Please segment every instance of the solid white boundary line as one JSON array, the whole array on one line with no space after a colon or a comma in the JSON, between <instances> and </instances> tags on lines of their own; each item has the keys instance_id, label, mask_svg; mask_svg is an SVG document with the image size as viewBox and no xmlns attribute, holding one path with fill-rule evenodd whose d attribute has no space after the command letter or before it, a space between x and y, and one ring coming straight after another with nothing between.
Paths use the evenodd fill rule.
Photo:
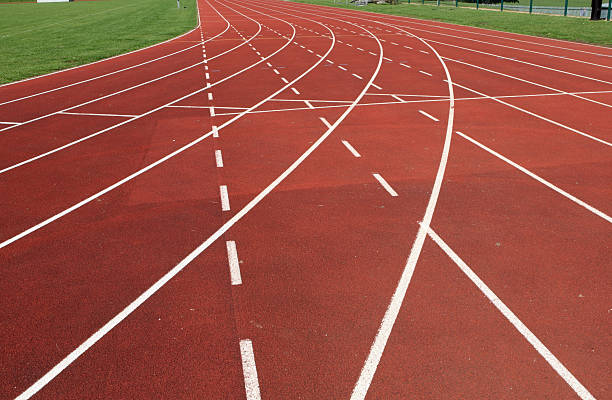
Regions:
<instances>
[{"instance_id":1,"label":"solid white boundary line","mask_svg":"<svg viewBox=\"0 0 612 400\"><path fill-rule=\"evenodd\" d=\"M393 198L398 196L398 194L389 184L381 175L377 173L372 173L373 176Z\"/></svg>"},{"instance_id":2,"label":"solid white boundary line","mask_svg":"<svg viewBox=\"0 0 612 400\"><path fill-rule=\"evenodd\" d=\"M442 154L429 200L406 264L371 347L368 355L351 395L351 400L364 400L377 368L396 320L421 252L440 192L451 144L455 102L454 101L454 92L450 73L444 61L436 50L428 43L412 33L402 30L429 47L440 62L445 72L449 93L449 107L447 127Z\"/></svg>"},{"instance_id":3,"label":"solid white boundary line","mask_svg":"<svg viewBox=\"0 0 612 400\"><path fill-rule=\"evenodd\" d=\"M593 396L571 373L526 326L476 274L433 230L430 226L427 233L430 237L478 288L488 299L516 329L563 379L575 392L582 400L596 400Z\"/></svg>"},{"instance_id":4,"label":"solid white boundary line","mask_svg":"<svg viewBox=\"0 0 612 400\"><path fill-rule=\"evenodd\" d=\"M453 82L453 85L474 93L480 96L486 97L494 101L527 114L542 120L550 123L559 127L570 131L587 138L611 147L612 147L612 143L606 141L576 129L550 119L517 106L514 105L494 97L487 95L483 93L459 84Z\"/></svg>"},{"instance_id":5,"label":"solid white boundary line","mask_svg":"<svg viewBox=\"0 0 612 400\"><path fill-rule=\"evenodd\" d=\"M259 203L282 182L316 150L320 145L346 117L364 95L379 72L382 62L380 57L377 67L369 81L350 107L340 116L336 122L315 141L304 153L270 184L241 209L237 212L214 233L169 271L109 321L74 350L21 394L15 400L27 400L39 391L103 337L133 312L181 271ZM293 84L309 73L325 59L321 58L290 83ZM287 87L282 87L267 98L251 108L257 107L282 92ZM335 36L330 29L323 25L332 35L332 42L324 57L327 57L335 45ZM378 43L382 54L382 45L374 35L365 29L361 28L370 34ZM220 126L222 128L238 118L234 118ZM293 30L293 35L291 39L286 45L290 44L295 34L295 28L290 24ZM202 140L207 135L197 140ZM267 15L277 19L282 19Z\"/></svg>"},{"instance_id":6,"label":"solid white boundary line","mask_svg":"<svg viewBox=\"0 0 612 400\"><path fill-rule=\"evenodd\" d=\"M612 223L612 217L563 190L511 160L491 149L462 132L456 131L456 134L467 140L478 147L517 169L535 180L558 193L577 204L610 223Z\"/></svg>"},{"instance_id":7,"label":"solid white boundary line","mask_svg":"<svg viewBox=\"0 0 612 400\"><path fill-rule=\"evenodd\" d=\"M360 153L358 153L356 149L346 140L343 140L341 141L347 149L351 152L354 157L359 158L361 157Z\"/></svg>"},{"instance_id":8,"label":"solid white boundary line","mask_svg":"<svg viewBox=\"0 0 612 400\"><path fill-rule=\"evenodd\" d=\"M235 241L226 241L226 245L228 257L228 261L230 272L231 285L241 285L242 283L239 261L237 253L236 245Z\"/></svg>"},{"instance_id":9,"label":"solid white boundary line","mask_svg":"<svg viewBox=\"0 0 612 400\"><path fill-rule=\"evenodd\" d=\"M251 339L244 339L240 341L240 348L246 395L247 400L261 400L260 390L259 385L255 361Z\"/></svg>"},{"instance_id":10,"label":"solid white boundary line","mask_svg":"<svg viewBox=\"0 0 612 400\"><path fill-rule=\"evenodd\" d=\"M122 117L131 118L136 117L139 115L118 114L112 114L92 113L88 113L68 112L60 112L59 114L69 115L82 116L99 116L108 117L106 116L113 117Z\"/></svg>"}]
</instances>

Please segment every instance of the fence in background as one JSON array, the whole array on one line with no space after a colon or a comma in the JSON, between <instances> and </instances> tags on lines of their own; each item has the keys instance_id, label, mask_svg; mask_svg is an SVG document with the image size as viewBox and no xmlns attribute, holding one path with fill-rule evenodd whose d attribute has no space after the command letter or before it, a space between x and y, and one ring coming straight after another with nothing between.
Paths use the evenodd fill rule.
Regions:
<instances>
[{"instance_id":1,"label":"fence in background","mask_svg":"<svg viewBox=\"0 0 612 400\"><path fill-rule=\"evenodd\" d=\"M502 11L509 11L529 13L561 15L568 16L590 18L591 14L591 0L401 0L402 3L412 3L442 6L462 7L480 9L490 9ZM601 18L610 21L612 12L612 0L602 5ZM367 5L368 0L333 0L335 4L337 2L359 6Z\"/></svg>"}]
</instances>

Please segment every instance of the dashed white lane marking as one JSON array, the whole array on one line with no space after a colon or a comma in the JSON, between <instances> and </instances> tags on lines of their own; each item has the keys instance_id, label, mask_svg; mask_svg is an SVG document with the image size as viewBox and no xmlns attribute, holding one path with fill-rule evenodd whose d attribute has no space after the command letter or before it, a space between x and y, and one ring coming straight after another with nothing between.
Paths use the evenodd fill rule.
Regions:
<instances>
[{"instance_id":1,"label":"dashed white lane marking","mask_svg":"<svg viewBox=\"0 0 612 400\"><path fill-rule=\"evenodd\" d=\"M230 206L228 194L227 187L226 185L220 185L220 195L221 201L222 211L228 211L230 210Z\"/></svg>"},{"instance_id":2,"label":"dashed white lane marking","mask_svg":"<svg viewBox=\"0 0 612 400\"><path fill-rule=\"evenodd\" d=\"M227 254L230 272L231 284L234 285L241 285L242 283L239 261L237 254L236 244L235 241L226 241Z\"/></svg>"},{"instance_id":3,"label":"dashed white lane marking","mask_svg":"<svg viewBox=\"0 0 612 400\"><path fill-rule=\"evenodd\" d=\"M425 71L419 70L419 74L420 73L424 74L428 76L432 76L433 75Z\"/></svg>"},{"instance_id":4,"label":"dashed white lane marking","mask_svg":"<svg viewBox=\"0 0 612 400\"><path fill-rule=\"evenodd\" d=\"M209 92L208 95L208 100L211 101L213 100L213 94Z\"/></svg>"},{"instance_id":5,"label":"dashed white lane marking","mask_svg":"<svg viewBox=\"0 0 612 400\"><path fill-rule=\"evenodd\" d=\"M535 180L579 205L610 223L612 223L612 217L583 201L568 193L518 164L489 148L472 138L456 130L457 134L489 153L517 169Z\"/></svg>"},{"instance_id":6,"label":"dashed white lane marking","mask_svg":"<svg viewBox=\"0 0 612 400\"><path fill-rule=\"evenodd\" d=\"M326 118L322 117L319 117L321 121L325 124L327 128L331 128L332 125L328 122Z\"/></svg>"},{"instance_id":7,"label":"dashed white lane marking","mask_svg":"<svg viewBox=\"0 0 612 400\"><path fill-rule=\"evenodd\" d=\"M384 60L392 62L393 60L389 58L385 57L383 57Z\"/></svg>"},{"instance_id":8,"label":"dashed white lane marking","mask_svg":"<svg viewBox=\"0 0 612 400\"><path fill-rule=\"evenodd\" d=\"M260 390L259 385L253 349L251 340L247 339L240 340L240 348L242 361L243 373L245 383L246 395L247 400L261 400Z\"/></svg>"},{"instance_id":9,"label":"dashed white lane marking","mask_svg":"<svg viewBox=\"0 0 612 400\"><path fill-rule=\"evenodd\" d=\"M353 154L353 156L357 158L361 157L361 156L356 150L348 141L344 140L342 140L342 142L347 149Z\"/></svg>"},{"instance_id":10,"label":"dashed white lane marking","mask_svg":"<svg viewBox=\"0 0 612 400\"><path fill-rule=\"evenodd\" d=\"M310 49L305 49L310 53L314 53L314 51Z\"/></svg>"},{"instance_id":11,"label":"dashed white lane marking","mask_svg":"<svg viewBox=\"0 0 612 400\"><path fill-rule=\"evenodd\" d=\"M289 82L286 78L282 77L280 79L286 84L290 83Z\"/></svg>"},{"instance_id":12,"label":"dashed white lane marking","mask_svg":"<svg viewBox=\"0 0 612 400\"><path fill-rule=\"evenodd\" d=\"M208 65L203 66L205 67L205 71L208 71L209 69Z\"/></svg>"},{"instance_id":13,"label":"dashed white lane marking","mask_svg":"<svg viewBox=\"0 0 612 400\"><path fill-rule=\"evenodd\" d=\"M436 122L440 122L438 121L440 120L435 117L422 110L419 110L419 114L420 113L425 116L431 119Z\"/></svg>"},{"instance_id":14,"label":"dashed white lane marking","mask_svg":"<svg viewBox=\"0 0 612 400\"><path fill-rule=\"evenodd\" d=\"M121 117L132 118L138 116L138 115L118 114L111 114L93 113L89 113L69 112L59 112L58 114L72 115L93 116L102 116L117 117Z\"/></svg>"},{"instance_id":15,"label":"dashed white lane marking","mask_svg":"<svg viewBox=\"0 0 612 400\"><path fill-rule=\"evenodd\" d=\"M374 178L385 188L390 195L394 197L398 196L397 192L391 187L388 183L381 175L377 173L373 173Z\"/></svg>"},{"instance_id":16,"label":"dashed white lane marking","mask_svg":"<svg viewBox=\"0 0 612 400\"><path fill-rule=\"evenodd\" d=\"M280 75L279 71L277 69L273 69L274 73Z\"/></svg>"},{"instance_id":17,"label":"dashed white lane marking","mask_svg":"<svg viewBox=\"0 0 612 400\"><path fill-rule=\"evenodd\" d=\"M430 227L427 232L430 237L449 257L503 315L539 353L549 364L583 400L594 400L595 399L591 394L571 373L546 347L508 307L495 294L474 272Z\"/></svg>"},{"instance_id":18,"label":"dashed white lane marking","mask_svg":"<svg viewBox=\"0 0 612 400\"><path fill-rule=\"evenodd\" d=\"M268 67L272 67L272 64L269 62L266 63Z\"/></svg>"},{"instance_id":19,"label":"dashed white lane marking","mask_svg":"<svg viewBox=\"0 0 612 400\"><path fill-rule=\"evenodd\" d=\"M408 68L412 68L412 67L403 63L400 63L400 65L402 65L404 67Z\"/></svg>"},{"instance_id":20,"label":"dashed white lane marking","mask_svg":"<svg viewBox=\"0 0 612 400\"><path fill-rule=\"evenodd\" d=\"M205 78L208 80L210 80L210 76L208 72L205 73Z\"/></svg>"},{"instance_id":21,"label":"dashed white lane marking","mask_svg":"<svg viewBox=\"0 0 612 400\"><path fill-rule=\"evenodd\" d=\"M406 102L403 99L396 95L392 95L390 96L401 102Z\"/></svg>"},{"instance_id":22,"label":"dashed white lane marking","mask_svg":"<svg viewBox=\"0 0 612 400\"><path fill-rule=\"evenodd\" d=\"M361 76L354 73L352 73L352 75L359 79L363 79L363 77L361 77Z\"/></svg>"},{"instance_id":23,"label":"dashed white lane marking","mask_svg":"<svg viewBox=\"0 0 612 400\"><path fill-rule=\"evenodd\" d=\"M346 68L342 66L338 66L339 69L343 69L341 70L347 71L347 69Z\"/></svg>"},{"instance_id":24,"label":"dashed white lane marking","mask_svg":"<svg viewBox=\"0 0 612 400\"><path fill-rule=\"evenodd\" d=\"M425 54L429 54L429 52L423 50L419 50L420 52Z\"/></svg>"},{"instance_id":25,"label":"dashed white lane marking","mask_svg":"<svg viewBox=\"0 0 612 400\"><path fill-rule=\"evenodd\" d=\"M223 161L222 154L221 150L215 150L215 154L216 166L220 168L224 167L223 166Z\"/></svg>"},{"instance_id":26,"label":"dashed white lane marking","mask_svg":"<svg viewBox=\"0 0 612 400\"><path fill-rule=\"evenodd\" d=\"M211 135L215 138L218 138L219 137L218 132L218 127L216 125L212 125L212 130L213 134Z\"/></svg>"},{"instance_id":27,"label":"dashed white lane marking","mask_svg":"<svg viewBox=\"0 0 612 400\"><path fill-rule=\"evenodd\" d=\"M329 60L327 60L325 61L331 64L334 64L333 61Z\"/></svg>"},{"instance_id":28,"label":"dashed white lane marking","mask_svg":"<svg viewBox=\"0 0 612 400\"><path fill-rule=\"evenodd\" d=\"M379 90L382 90L382 87L379 86L373 83L372 83L371 87L372 86Z\"/></svg>"},{"instance_id":29,"label":"dashed white lane marking","mask_svg":"<svg viewBox=\"0 0 612 400\"><path fill-rule=\"evenodd\" d=\"M292 87L291 90L297 95L301 94L300 93L296 88Z\"/></svg>"},{"instance_id":30,"label":"dashed white lane marking","mask_svg":"<svg viewBox=\"0 0 612 400\"><path fill-rule=\"evenodd\" d=\"M377 54L373 52L369 51L367 52L372 55L377 56Z\"/></svg>"},{"instance_id":31,"label":"dashed white lane marking","mask_svg":"<svg viewBox=\"0 0 612 400\"><path fill-rule=\"evenodd\" d=\"M315 108L308 100L303 100L305 104L306 104L308 108L312 109L316 109Z\"/></svg>"},{"instance_id":32,"label":"dashed white lane marking","mask_svg":"<svg viewBox=\"0 0 612 400\"><path fill-rule=\"evenodd\" d=\"M213 106L210 106L209 108L210 116L213 117L215 116L215 111Z\"/></svg>"},{"instance_id":33,"label":"dashed white lane marking","mask_svg":"<svg viewBox=\"0 0 612 400\"><path fill-rule=\"evenodd\" d=\"M364 49L357 47L356 49L360 51L364 51Z\"/></svg>"},{"instance_id":34,"label":"dashed white lane marking","mask_svg":"<svg viewBox=\"0 0 612 400\"><path fill-rule=\"evenodd\" d=\"M389 42L393 45L399 46L398 45L400 44L393 42Z\"/></svg>"}]
</instances>

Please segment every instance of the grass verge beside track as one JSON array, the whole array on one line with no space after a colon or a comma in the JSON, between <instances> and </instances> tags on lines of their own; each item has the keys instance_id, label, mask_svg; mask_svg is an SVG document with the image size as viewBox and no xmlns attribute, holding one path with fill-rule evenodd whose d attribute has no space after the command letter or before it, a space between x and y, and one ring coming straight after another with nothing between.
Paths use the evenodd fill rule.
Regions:
<instances>
[{"instance_id":1,"label":"grass verge beside track","mask_svg":"<svg viewBox=\"0 0 612 400\"><path fill-rule=\"evenodd\" d=\"M0 84L18 80L87 63L144 47L172 38L195 27L197 13L195 0L181 0L181 8L177 9L176 0L111 0L107 1L88 1L64 3L29 4L24 3L0 4Z\"/></svg>"},{"instance_id":2,"label":"grass verge beside track","mask_svg":"<svg viewBox=\"0 0 612 400\"><path fill-rule=\"evenodd\" d=\"M351 5L333 4L332 0L290 0L290 1L372 12L447 22L463 25L551 38L587 43L612 46L612 24L605 21L591 21L587 18L578 18L517 13L504 11L480 10L458 7L421 5L417 4L382 5L374 4L358 7Z\"/></svg>"}]
</instances>

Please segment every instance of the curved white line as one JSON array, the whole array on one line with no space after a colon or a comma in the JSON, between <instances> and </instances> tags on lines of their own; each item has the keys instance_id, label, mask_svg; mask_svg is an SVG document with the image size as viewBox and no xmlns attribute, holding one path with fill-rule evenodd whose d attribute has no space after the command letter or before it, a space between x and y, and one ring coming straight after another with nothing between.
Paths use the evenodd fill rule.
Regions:
<instances>
[{"instance_id":1,"label":"curved white line","mask_svg":"<svg viewBox=\"0 0 612 400\"><path fill-rule=\"evenodd\" d=\"M228 21L211 5L211 6L221 17L226 23L226 27L224 31L204 41L188 47L141 63L127 67L80 81L36 93L6 101L0 102L0 106L24 100L60 90L93 81L113 75L146 65L186 51L202 45L202 43L206 43L224 34L229 29L230 25ZM198 29L199 25L194 29Z\"/></svg>"}]
</instances>

